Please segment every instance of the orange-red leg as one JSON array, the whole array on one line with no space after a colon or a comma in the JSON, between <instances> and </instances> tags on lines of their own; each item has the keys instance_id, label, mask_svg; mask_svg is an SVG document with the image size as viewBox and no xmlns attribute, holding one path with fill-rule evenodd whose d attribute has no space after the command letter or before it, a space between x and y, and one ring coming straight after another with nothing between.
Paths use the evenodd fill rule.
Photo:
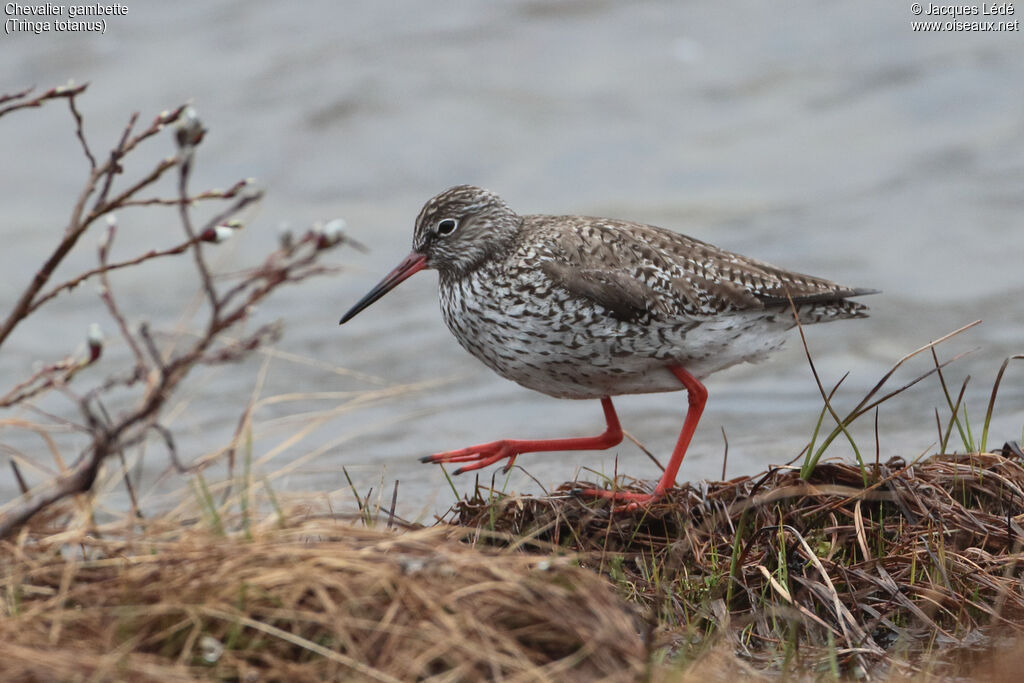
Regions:
<instances>
[{"instance_id":1,"label":"orange-red leg","mask_svg":"<svg viewBox=\"0 0 1024 683\"><path fill-rule=\"evenodd\" d=\"M680 366L669 366L669 370L680 379L688 393L688 408L681 432L669 462L653 493L647 494L609 490L586 489L581 493L611 499L628 503L625 509L634 509L658 500L671 488L675 485L675 479L681 464L701 416L708 397L708 392L702 383Z\"/></svg>"},{"instance_id":2,"label":"orange-red leg","mask_svg":"<svg viewBox=\"0 0 1024 683\"><path fill-rule=\"evenodd\" d=\"M458 450L440 453L424 457L420 461L430 463L470 463L459 468L454 474L480 469L507 458L508 462L503 471L508 471L513 465L518 455L525 453L582 450L601 450L613 447L622 441L623 433L613 405L609 397L603 397L601 401L607 426L604 433L594 437L536 440L502 440L473 446Z\"/></svg>"}]
</instances>

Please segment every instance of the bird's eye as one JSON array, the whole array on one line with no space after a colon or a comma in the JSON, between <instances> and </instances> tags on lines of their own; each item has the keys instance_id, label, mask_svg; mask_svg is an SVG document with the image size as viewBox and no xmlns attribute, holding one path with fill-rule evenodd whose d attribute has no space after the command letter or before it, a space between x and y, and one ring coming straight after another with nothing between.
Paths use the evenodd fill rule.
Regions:
<instances>
[{"instance_id":1,"label":"bird's eye","mask_svg":"<svg viewBox=\"0 0 1024 683\"><path fill-rule=\"evenodd\" d=\"M457 229L457 221L448 217L438 222L437 227L437 233L441 236L446 236L451 234Z\"/></svg>"}]
</instances>

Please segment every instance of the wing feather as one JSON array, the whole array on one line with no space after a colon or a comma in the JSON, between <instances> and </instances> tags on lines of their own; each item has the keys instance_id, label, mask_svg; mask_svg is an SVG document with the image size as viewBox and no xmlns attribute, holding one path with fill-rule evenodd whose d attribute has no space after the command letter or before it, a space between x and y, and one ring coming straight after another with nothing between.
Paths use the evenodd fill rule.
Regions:
<instances>
[{"instance_id":1,"label":"wing feather","mask_svg":"<svg viewBox=\"0 0 1024 683\"><path fill-rule=\"evenodd\" d=\"M600 305L617 319L632 321L647 315L658 317L698 319L716 315L724 311L749 311L788 306L790 297L796 305L840 303L848 297L870 293L874 290L851 289L824 279L784 270L713 246L678 233L648 225L616 220L570 216L526 216L525 225L539 231L558 230L542 242L546 247L540 268L554 283L576 296Z\"/></svg>"}]
</instances>

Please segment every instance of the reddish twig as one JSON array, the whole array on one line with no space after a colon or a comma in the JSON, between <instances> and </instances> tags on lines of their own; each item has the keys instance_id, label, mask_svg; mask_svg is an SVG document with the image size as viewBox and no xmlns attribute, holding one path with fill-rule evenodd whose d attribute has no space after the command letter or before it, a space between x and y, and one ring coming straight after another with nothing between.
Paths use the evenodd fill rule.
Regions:
<instances>
[{"instance_id":1,"label":"reddish twig","mask_svg":"<svg viewBox=\"0 0 1024 683\"><path fill-rule=\"evenodd\" d=\"M32 99L25 100L34 89L34 87L30 87L22 91L7 95L0 96L0 105L9 102L14 103L0 109L0 117L20 109L40 107L49 100L65 98L71 100L85 91L88 87L88 83L77 86L69 85L51 88L37 97Z\"/></svg>"},{"instance_id":2,"label":"reddish twig","mask_svg":"<svg viewBox=\"0 0 1024 683\"><path fill-rule=\"evenodd\" d=\"M133 116L121 139L106 162L92 168L86 183L76 202L62 239L40 268L18 299L10 313L0 326L0 346L33 308L34 300L81 237L98 218L119 208L137 192L156 181L166 170L175 165L176 159L166 159L158 163L152 172L126 190L111 201L106 200L114 176L121 172L119 160L145 140L157 134L168 124L178 120L185 107L180 107L174 111L161 113L148 128L134 136L129 136L138 115ZM44 101L58 97L73 98L85 90L85 86L65 90L47 97L51 93L56 93L57 89L51 90L25 106L40 106ZM87 202L96 192L102 182L102 188L93 204L93 209L86 214L85 209ZM0 109L0 117L7 111Z\"/></svg>"},{"instance_id":3,"label":"reddish twig","mask_svg":"<svg viewBox=\"0 0 1024 683\"><path fill-rule=\"evenodd\" d=\"M141 376L145 371L146 363L138 344L129 330L128 325L116 302L112 292L107 274L109 272L108 261L109 248L116 234L117 226L116 222L111 221L106 232L98 247L98 255L100 267L99 275L101 283L100 296L112 318L114 319L123 338L134 355L136 363L135 370L136 376Z\"/></svg>"},{"instance_id":4,"label":"reddish twig","mask_svg":"<svg viewBox=\"0 0 1024 683\"><path fill-rule=\"evenodd\" d=\"M90 436L90 442L70 467L62 467L61 473L5 507L0 516L0 538L10 535L39 511L68 496L91 489L103 460L117 454L126 468L125 450L142 444L154 431L162 437L173 462L182 470L171 432L160 423L160 412L196 365L235 362L278 338L281 329L279 323L266 323L230 342L223 341L225 332L247 321L255 307L280 286L333 270L319 263L321 252L330 246L353 242L342 235L339 221L330 232L310 230L301 240L284 242L258 266L235 275L238 281L220 291L202 251L203 242L220 242L240 224L234 219L242 210L262 197L261 191L243 192L251 183L242 180L227 190L211 190L189 196L187 186L196 147L205 133L192 111L182 107L162 114L144 131L134 133L137 116L133 116L105 161L97 164L85 137L82 118L73 100L85 87L56 94L52 91L26 103L27 92L0 99L0 103L15 102L0 113L27 106L37 106L58 96L70 99L76 132L91 168L61 239L0 325L0 346L16 326L55 297L94 277L100 278L100 297L134 358L133 372L109 375L83 394L74 394L68 384L80 370L96 362L103 348L98 334L90 333L88 354L83 360L70 357L41 369L0 398L0 408L20 404ZM192 251L194 268L211 308L209 323L186 346L160 353L145 322L133 331L127 314L118 304L108 276L111 271L140 265L153 259L176 255ZM43 292L49 279L94 221L124 206L176 205L187 240L180 244L111 263L110 246L117 229L113 217L98 250L99 265ZM114 195L113 177L122 173L121 161L145 139L184 117L177 131L179 155L159 161L151 170ZM31 400L50 389L58 389L76 403L82 418L79 424L39 409ZM135 198L175 165L179 167L179 197L174 200ZM197 199L227 200L229 204L197 230L193 225L188 207ZM108 415L102 399L113 391L122 412ZM126 480L134 511L139 511L131 482Z\"/></svg>"}]
</instances>

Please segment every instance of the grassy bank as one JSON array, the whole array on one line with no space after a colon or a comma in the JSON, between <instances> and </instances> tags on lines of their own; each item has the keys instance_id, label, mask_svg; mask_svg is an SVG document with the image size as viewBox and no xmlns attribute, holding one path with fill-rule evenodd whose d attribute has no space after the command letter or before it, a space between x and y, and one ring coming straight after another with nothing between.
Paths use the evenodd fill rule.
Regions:
<instances>
[{"instance_id":1,"label":"grassy bank","mask_svg":"<svg viewBox=\"0 0 1024 683\"><path fill-rule=\"evenodd\" d=\"M1020 628L1024 605L1021 516L1024 512L1024 470L1019 449L1009 445L1000 453L937 456L913 464L895 458L873 470L866 488L859 467L834 463L820 464L807 481L792 467L724 482L703 482L680 488L645 514L612 514L575 499L478 498L459 505L453 521L498 533L480 536L485 542L551 552L555 547L575 554L583 565L607 577L627 600L642 607L656 626L651 649L656 660L684 665L718 644L762 672L796 671L833 677L917 671L923 666L960 664L981 643L993 644Z\"/></svg>"},{"instance_id":2,"label":"grassy bank","mask_svg":"<svg viewBox=\"0 0 1024 683\"><path fill-rule=\"evenodd\" d=\"M269 512L263 519L235 499L218 508L183 510L152 520L128 519L100 526L89 523L88 502L47 510L1 549L4 616L0 621L0 666L5 680L645 680L677 680L788 675L813 678L932 678L997 672L1021 652L1013 650L1023 613L1024 459L1010 444L998 453L936 456L914 464L894 459L872 470L867 488L860 468L823 462L806 481L792 468L776 468L758 476L683 486L646 512L612 513L604 502L580 499L567 490L545 498L507 496L485 491L453 508L446 520L430 528L389 528L388 520L321 514L311 508Z\"/></svg>"}]
</instances>

